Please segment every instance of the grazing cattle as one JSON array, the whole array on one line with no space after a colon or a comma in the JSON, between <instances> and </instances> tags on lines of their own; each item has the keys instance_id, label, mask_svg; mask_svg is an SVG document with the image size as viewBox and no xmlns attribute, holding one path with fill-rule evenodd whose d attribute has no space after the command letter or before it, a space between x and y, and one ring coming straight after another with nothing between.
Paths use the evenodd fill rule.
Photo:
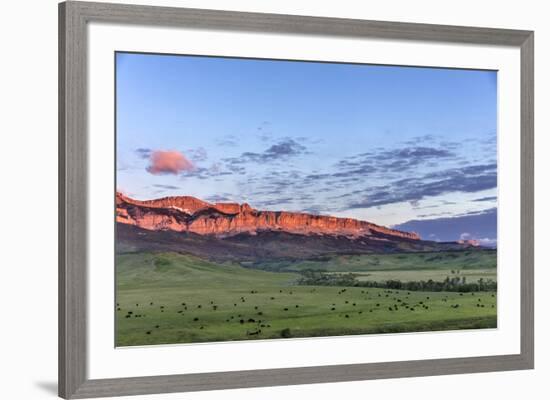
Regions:
<instances>
[{"instance_id":1,"label":"grazing cattle","mask_svg":"<svg viewBox=\"0 0 550 400\"><path fill-rule=\"evenodd\" d=\"M147 331L146 334L149 335L151 334L151 331Z\"/></svg>"},{"instance_id":2,"label":"grazing cattle","mask_svg":"<svg viewBox=\"0 0 550 400\"><path fill-rule=\"evenodd\" d=\"M198 321L199 319L200 318L196 317L192 320L194 321Z\"/></svg>"}]
</instances>

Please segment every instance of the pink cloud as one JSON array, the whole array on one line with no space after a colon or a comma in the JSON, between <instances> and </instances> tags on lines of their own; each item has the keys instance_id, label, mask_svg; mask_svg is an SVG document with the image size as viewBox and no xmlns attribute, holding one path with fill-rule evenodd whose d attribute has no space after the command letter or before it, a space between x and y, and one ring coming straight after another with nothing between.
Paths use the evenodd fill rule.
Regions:
<instances>
[{"instance_id":1,"label":"pink cloud","mask_svg":"<svg viewBox=\"0 0 550 400\"><path fill-rule=\"evenodd\" d=\"M146 170L150 173L155 175L166 174L177 174L183 171L190 171L194 169L194 165L179 151L166 151L156 150L151 153L150 158L150 164Z\"/></svg>"}]
</instances>

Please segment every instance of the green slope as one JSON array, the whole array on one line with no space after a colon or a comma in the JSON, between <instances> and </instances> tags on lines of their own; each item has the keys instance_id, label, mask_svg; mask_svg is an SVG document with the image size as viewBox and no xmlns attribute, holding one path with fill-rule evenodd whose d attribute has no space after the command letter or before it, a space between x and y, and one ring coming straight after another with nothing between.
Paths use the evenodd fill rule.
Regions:
<instances>
[{"instance_id":1,"label":"green slope","mask_svg":"<svg viewBox=\"0 0 550 400\"><path fill-rule=\"evenodd\" d=\"M273 272L244 268L235 264L215 264L192 256L173 253L134 253L117 256L117 327L116 342L118 346L217 341L354 334L496 327L496 294L491 292L473 294L413 292L358 288L295 286L300 274Z\"/></svg>"}]
</instances>

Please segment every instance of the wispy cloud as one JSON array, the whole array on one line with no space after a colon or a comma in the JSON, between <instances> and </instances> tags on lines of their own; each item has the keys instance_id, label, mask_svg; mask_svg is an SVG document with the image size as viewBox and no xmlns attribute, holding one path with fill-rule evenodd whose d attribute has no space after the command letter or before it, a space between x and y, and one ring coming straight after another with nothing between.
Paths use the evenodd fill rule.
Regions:
<instances>
[{"instance_id":1,"label":"wispy cloud","mask_svg":"<svg viewBox=\"0 0 550 400\"><path fill-rule=\"evenodd\" d=\"M232 165L236 165L246 163L248 162L259 163L269 162L287 158L297 156L305 152L306 147L292 139L284 139L277 143L272 145L263 152L262 153L252 152L243 152L240 157L226 158L225 161Z\"/></svg>"},{"instance_id":2,"label":"wispy cloud","mask_svg":"<svg viewBox=\"0 0 550 400\"><path fill-rule=\"evenodd\" d=\"M489 189L496 188L497 180L496 164L485 164L464 167L460 168L453 168L426 174L420 177L407 178L391 182L390 184L383 186L370 188L365 190L365 197L358 201L353 201L347 204L347 208L351 209L358 208L374 207L392 203L405 202L414 202L428 197L440 195L453 192L462 192L471 193Z\"/></svg>"},{"instance_id":3,"label":"wispy cloud","mask_svg":"<svg viewBox=\"0 0 550 400\"><path fill-rule=\"evenodd\" d=\"M172 185L158 184L153 184L152 186L158 189L171 190L179 190L180 188L180 187Z\"/></svg>"},{"instance_id":4,"label":"wispy cloud","mask_svg":"<svg viewBox=\"0 0 550 400\"><path fill-rule=\"evenodd\" d=\"M207 160L208 159L208 155L206 150L202 147L199 147L195 149L190 149L185 152L189 155L190 159L194 162L202 162Z\"/></svg>"},{"instance_id":5,"label":"wispy cloud","mask_svg":"<svg viewBox=\"0 0 550 400\"><path fill-rule=\"evenodd\" d=\"M237 147L239 143L238 138L234 135L229 134L231 135L225 135L217 139L216 140L216 144L223 147Z\"/></svg>"},{"instance_id":6,"label":"wispy cloud","mask_svg":"<svg viewBox=\"0 0 550 400\"><path fill-rule=\"evenodd\" d=\"M495 196L488 196L486 197L478 198L471 201L476 202L495 201L497 200L497 197Z\"/></svg>"},{"instance_id":7,"label":"wispy cloud","mask_svg":"<svg viewBox=\"0 0 550 400\"><path fill-rule=\"evenodd\" d=\"M152 150L148 148L139 148L135 150L136 153L140 158L147 159L149 158L152 152Z\"/></svg>"}]
</instances>

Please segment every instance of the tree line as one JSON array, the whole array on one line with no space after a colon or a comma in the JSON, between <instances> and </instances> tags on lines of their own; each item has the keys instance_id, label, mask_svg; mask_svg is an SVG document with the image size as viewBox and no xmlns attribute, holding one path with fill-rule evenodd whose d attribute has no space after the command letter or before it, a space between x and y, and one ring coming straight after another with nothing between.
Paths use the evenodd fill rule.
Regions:
<instances>
[{"instance_id":1,"label":"tree line","mask_svg":"<svg viewBox=\"0 0 550 400\"><path fill-rule=\"evenodd\" d=\"M352 273L340 274L333 274L310 270L305 270L301 272L301 277L297 284L303 285L326 286L337 286L360 287L390 289L399 290L439 292L443 291L456 292L472 292L493 291L497 291L497 282L490 279L479 278L476 282L467 282L466 277L447 277L442 281L427 280L411 281L403 281L394 279L379 281L361 281L356 278L357 275Z\"/></svg>"}]
</instances>

